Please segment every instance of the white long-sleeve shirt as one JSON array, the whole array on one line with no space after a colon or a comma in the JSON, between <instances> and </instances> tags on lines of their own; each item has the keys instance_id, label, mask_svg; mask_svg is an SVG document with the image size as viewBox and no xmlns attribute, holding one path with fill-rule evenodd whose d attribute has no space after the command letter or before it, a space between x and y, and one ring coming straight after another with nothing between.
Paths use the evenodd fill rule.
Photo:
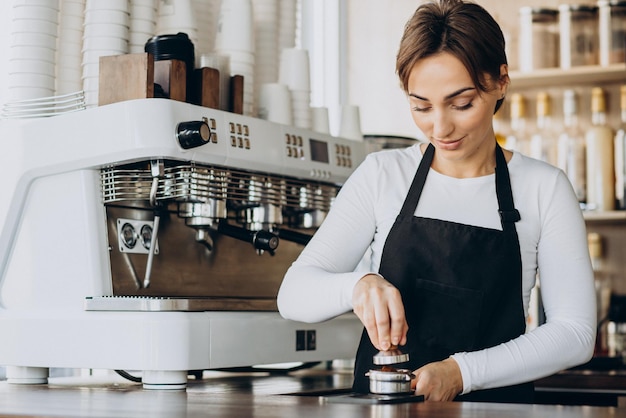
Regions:
<instances>
[{"instance_id":1,"label":"white long-sleeve shirt","mask_svg":"<svg viewBox=\"0 0 626 418\"><path fill-rule=\"evenodd\" d=\"M459 365L463 380L463 393L531 381L587 361L592 356L596 330L595 289L587 245L585 224L576 197L563 171L515 151L508 165L515 206L522 218L515 224L519 239L522 261L522 296L524 308L527 316L531 292L539 272L542 299L546 317L546 323L519 337L497 346L473 352L454 353L453 357ZM422 156L419 145L369 154L343 186L325 220L312 239L286 273L278 295L279 311L284 318L306 322L320 322L352 310L352 294L355 283L366 274L378 272L383 248L388 234L401 208ZM415 215L501 230L495 187L495 174L473 178L452 178L430 169Z\"/></svg>"}]
</instances>

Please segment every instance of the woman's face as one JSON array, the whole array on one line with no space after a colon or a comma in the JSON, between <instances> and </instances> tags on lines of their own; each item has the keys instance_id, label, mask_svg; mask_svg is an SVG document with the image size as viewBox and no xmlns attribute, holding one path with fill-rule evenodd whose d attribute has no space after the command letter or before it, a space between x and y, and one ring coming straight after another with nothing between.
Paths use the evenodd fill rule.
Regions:
<instances>
[{"instance_id":1,"label":"woman's face","mask_svg":"<svg viewBox=\"0 0 626 418\"><path fill-rule=\"evenodd\" d=\"M507 82L488 79L489 86L492 87L489 92L482 92L475 87L469 73L460 60L449 53L444 52L418 61L410 72L408 83L408 94L414 122L436 148L438 157L448 160L469 162L473 156L482 155L481 151L492 153L495 142L492 120L496 103L506 92ZM502 65L502 70L506 75L506 65ZM502 80L509 80L506 76Z\"/></svg>"}]
</instances>

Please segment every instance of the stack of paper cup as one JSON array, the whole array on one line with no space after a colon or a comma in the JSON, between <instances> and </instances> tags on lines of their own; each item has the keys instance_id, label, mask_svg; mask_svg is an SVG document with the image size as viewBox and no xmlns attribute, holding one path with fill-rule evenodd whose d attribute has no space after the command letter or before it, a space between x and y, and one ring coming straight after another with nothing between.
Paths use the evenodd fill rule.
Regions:
<instances>
[{"instance_id":1,"label":"stack of paper cup","mask_svg":"<svg viewBox=\"0 0 626 418\"><path fill-rule=\"evenodd\" d=\"M219 71L219 108L222 110L229 111L229 106L230 72L230 66L229 57L226 55L221 55L217 53L207 53L202 55L201 54L199 68L212 68Z\"/></svg>"},{"instance_id":2,"label":"stack of paper cup","mask_svg":"<svg viewBox=\"0 0 626 418\"><path fill-rule=\"evenodd\" d=\"M222 0L218 20L218 29L216 34L215 47L216 52L229 57L231 75L242 75L244 82L243 114L250 116L256 116L254 98L254 69L255 65L253 9L251 0Z\"/></svg>"},{"instance_id":3,"label":"stack of paper cup","mask_svg":"<svg viewBox=\"0 0 626 418\"><path fill-rule=\"evenodd\" d=\"M140 53L144 52L144 46L147 41L156 34L156 27L158 7L158 0L132 0L130 6L130 21L129 44L129 53Z\"/></svg>"},{"instance_id":4,"label":"stack of paper cup","mask_svg":"<svg viewBox=\"0 0 626 418\"><path fill-rule=\"evenodd\" d=\"M83 27L84 19L85 0L60 0L60 6L59 27L56 60L56 95L62 95L82 90L82 74L81 70L82 56Z\"/></svg>"},{"instance_id":5,"label":"stack of paper cup","mask_svg":"<svg viewBox=\"0 0 626 418\"><path fill-rule=\"evenodd\" d=\"M321 133L326 134L330 134L329 121L329 113L327 107L311 107L312 121L312 130Z\"/></svg>"},{"instance_id":6,"label":"stack of paper cup","mask_svg":"<svg viewBox=\"0 0 626 418\"><path fill-rule=\"evenodd\" d=\"M57 36L59 19L59 0L14 0L11 10L12 14L8 67L8 93L9 101L18 101L53 96L55 91L56 57Z\"/></svg>"},{"instance_id":7,"label":"stack of paper cup","mask_svg":"<svg viewBox=\"0 0 626 418\"><path fill-rule=\"evenodd\" d=\"M196 66L199 66L200 62L199 60L202 55L212 53L215 48L215 38L217 30L217 22L220 0L192 0L193 9L197 24L197 42L195 46Z\"/></svg>"},{"instance_id":8,"label":"stack of paper cup","mask_svg":"<svg viewBox=\"0 0 626 418\"><path fill-rule=\"evenodd\" d=\"M89 107L98 106L99 72L99 60L101 56L119 55L128 53L130 9L129 0L87 0L85 7L85 18L83 40L83 54L82 67L83 87L86 105Z\"/></svg>"},{"instance_id":9,"label":"stack of paper cup","mask_svg":"<svg viewBox=\"0 0 626 418\"><path fill-rule=\"evenodd\" d=\"M307 50L296 48L286 48L281 51L279 69L279 83L287 85L291 93L293 122L294 126L311 129L311 118L310 101L311 97L310 84L310 68L308 52Z\"/></svg>"},{"instance_id":10,"label":"stack of paper cup","mask_svg":"<svg viewBox=\"0 0 626 418\"><path fill-rule=\"evenodd\" d=\"M259 118L270 121L287 125L292 125L292 110L291 95L287 86L277 83L265 83L260 86L259 97L259 103L258 108Z\"/></svg>"},{"instance_id":11,"label":"stack of paper cup","mask_svg":"<svg viewBox=\"0 0 626 418\"><path fill-rule=\"evenodd\" d=\"M195 46L198 42L197 29L197 24L191 0L159 0L158 13L156 29L157 35L165 35L176 34L181 32L186 34Z\"/></svg>"},{"instance_id":12,"label":"stack of paper cup","mask_svg":"<svg viewBox=\"0 0 626 418\"><path fill-rule=\"evenodd\" d=\"M278 40L278 4L279 0L253 0L254 21L255 33L255 50L258 52L255 57L255 92L260 95L260 85L267 83L276 83L278 79L278 61L279 57Z\"/></svg>"},{"instance_id":13,"label":"stack of paper cup","mask_svg":"<svg viewBox=\"0 0 626 418\"><path fill-rule=\"evenodd\" d=\"M295 47L297 24L297 0L279 0L278 39L279 51L285 48L291 48Z\"/></svg>"},{"instance_id":14,"label":"stack of paper cup","mask_svg":"<svg viewBox=\"0 0 626 418\"><path fill-rule=\"evenodd\" d=\"M339 131L339 137L360 141L363 141L363 135L361 127L360 114L360 110L358 106L354 105L341 105L341 115Z\"/></svg>"}]
</instances>

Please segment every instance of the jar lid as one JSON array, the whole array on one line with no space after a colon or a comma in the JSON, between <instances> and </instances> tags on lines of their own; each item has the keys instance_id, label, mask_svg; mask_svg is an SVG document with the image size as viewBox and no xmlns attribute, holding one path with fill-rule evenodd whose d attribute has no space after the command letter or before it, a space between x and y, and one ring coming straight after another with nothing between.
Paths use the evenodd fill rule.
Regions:
<instances>
[{"instance_id":1,"label":"jar lid","mask_svg":"<svg viewBox=\"0 0 626 418\"><path fill-rule=\"evenodd\" d=\"M559 5L559 10L563 10L567 11L567 10L575 12L588 13L592 14L597 13L598 9L598 6L594 5L582 4L563 4Z\"/></svg>"},{"instance_id":2,"label":"jar lid","mask_svg":"<svg viewBox=\"0 0 626 418\"><path fill-rule=\"evenodd\" d=\"M194 52L194 45L186 33L180 32L176 34L168 34L153 36L147 41L144 47L144 51L150 53L154 56L155 61L177 59L189 63L189 62L193 63L195 61Z\"/></svg>"}]
</instances>

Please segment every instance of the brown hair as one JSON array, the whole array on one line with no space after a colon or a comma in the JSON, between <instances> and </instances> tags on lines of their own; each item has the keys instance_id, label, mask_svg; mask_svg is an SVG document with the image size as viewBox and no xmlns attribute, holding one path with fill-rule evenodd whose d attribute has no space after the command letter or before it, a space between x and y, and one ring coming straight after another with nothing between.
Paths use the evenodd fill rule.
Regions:
<instances>
[{"instance_id":1,"label":"brown hair","mask_svg":"<svg viewBox=\"0 0 626 418\"><path fill-rule=\"evenodd\" d=\"M462 62L468 71L476 87L485 93L490 88L486 82L486 73L494 80L500 79L500 66L507 63L505 48L505 40L499 25L485 9L477 4L460 0L440 0L420 5L406 24L397 55L396 70L403 89L407 93L409 75L415 64L421 59L443 52L450 53ZM499 99L496 105L496 112L501 106L503 99Z\"/></svg>"}]
</instances>

